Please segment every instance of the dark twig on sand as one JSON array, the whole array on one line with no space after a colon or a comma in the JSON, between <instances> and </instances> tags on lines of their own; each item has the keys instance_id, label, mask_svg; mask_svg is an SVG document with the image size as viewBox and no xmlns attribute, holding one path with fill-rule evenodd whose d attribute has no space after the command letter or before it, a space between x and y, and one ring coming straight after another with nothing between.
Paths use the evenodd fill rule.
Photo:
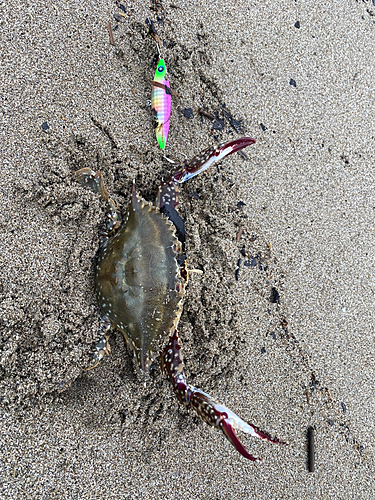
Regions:
<instances>
[{"instance_id":1,"label":"dark twig on sand","mask_svg":"<svg viewBox=\"0 0 375 500\"><path fill-rule=\"evenodd\" d=\"M314 435L314 431L313 427L309 427L308 430L308 466L309 472L314 472L315 470L315 450Z\"/></svg>"},{"instance_id":2,"label":"dark twig on sand","mask_svg":"<svg viewBox=\"0 0 375 500\"><path fill-rule=\"evenodd\" d=\"M213 121L214 119L215 121L215 116L212 114L207 112L201 108L199 108L198 111L201 115Z\"/></svg>"},{"instance_id":3,"label":"dark twig on sand","mask_svg":"<svg viewBox=\"0 0 375 500\"><path fill-rule=\"evenodd\" d=\"M109 21L107 27L109 32L110 44L114 46L115 46L115 43L113 33L112 27L110 22Z\"/></svg>"}]
</instances>

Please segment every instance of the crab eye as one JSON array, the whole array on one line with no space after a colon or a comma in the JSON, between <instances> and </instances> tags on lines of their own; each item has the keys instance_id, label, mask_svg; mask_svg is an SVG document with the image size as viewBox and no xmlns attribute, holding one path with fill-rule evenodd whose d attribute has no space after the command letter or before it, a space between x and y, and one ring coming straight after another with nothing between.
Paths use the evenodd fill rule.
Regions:
<instances>
[{"instance_id":1,"label":"crab eye","mask_svg":"<svg viewBox=\"0 0 375 500\"><path fill-rule=\"evenodd\" d=\"M160 65L158 68L158 72L161 73L164 71L164 66Z\"/></svg>"}]
</instances>

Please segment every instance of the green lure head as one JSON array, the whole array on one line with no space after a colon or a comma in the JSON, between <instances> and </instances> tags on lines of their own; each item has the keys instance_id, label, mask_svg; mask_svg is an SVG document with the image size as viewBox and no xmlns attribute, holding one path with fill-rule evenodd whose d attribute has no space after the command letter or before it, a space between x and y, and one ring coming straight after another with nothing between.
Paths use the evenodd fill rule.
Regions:
<instances>
[{"instance_id":1,"label":"green lure head","mask_svg":"<svg viewBox=\"0 0 375 500\"><path fill-rule=\"evenodd\" d=\"M164 80L164 79L167 80L167 71L164 59L160 59L158 62L157 68L155 73L154 80L160 82Z\"/></svg>"}]
</instances>

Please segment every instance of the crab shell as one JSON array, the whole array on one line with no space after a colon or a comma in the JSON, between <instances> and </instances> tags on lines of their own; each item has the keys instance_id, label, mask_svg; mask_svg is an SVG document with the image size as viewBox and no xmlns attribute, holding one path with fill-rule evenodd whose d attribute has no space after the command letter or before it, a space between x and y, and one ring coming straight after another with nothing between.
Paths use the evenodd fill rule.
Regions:
<instances>
[{"instance_id":1,"label":"crab shell","mask_svg":"<svg viewBox=\"0 0 375 500\"><path fill-rule=\"evenodd\" d=\"M133 350L141 369L147 371L152 362L160 353L162 343L176 328L182 312L182 302L187 282L187 274L178 262L182 252L182 246L175 233L174 225L152 204L138 196L133 183L131 201L126 219L114 237L101 249L96 270L95 282L98 304L105 314L123 334L128 343Z\"/></svg>"}]
</instances>

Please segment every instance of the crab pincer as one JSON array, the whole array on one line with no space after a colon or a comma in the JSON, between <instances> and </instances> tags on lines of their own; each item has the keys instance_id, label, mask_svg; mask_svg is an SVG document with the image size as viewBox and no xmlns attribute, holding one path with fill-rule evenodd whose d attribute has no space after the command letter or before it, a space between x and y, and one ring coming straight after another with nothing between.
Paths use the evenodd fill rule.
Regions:
<instances>
[{"instance_id":1,"label":"crab pincer","mask_svg":"<svg viewBox=\"0 0 375 500\"><path fill-rule=\"evenodd\" d=\"M187 384L183 371L183 362L180 343L177 331L176 329L165 347L162 358L162 368L172 386L178 400L182 404L188 409L193 408L201 419L213 428L220 429L229 441L241 455L250 460L262 462L263 460L252 456L238 438L235 430L239 430L254 437L277 444L285 444L277 438L273 438L268 434L251 424L246 422L225 406L215 401L212 397L201 390Z\"/></svg>"},{"instance_id":2,"label":"crab pincer","mask_svg":"<svg viewBox=\"0 0 375 500\"><path fill-rule=\"evenodd\" d=\"M212 164L220 161L227 156L239 151L248 146L253 144L257 141L250 137L243 137L238 139L207 148L202 152L194 157L190 160L185 160L180 166L177 171L172 174L170 181L160 186L156 197L155 204L158 208L162 208L165 204L169 204L175 207L178 203L178 185L188 180L209 168Z\"/></svg>"}]
</instances>

